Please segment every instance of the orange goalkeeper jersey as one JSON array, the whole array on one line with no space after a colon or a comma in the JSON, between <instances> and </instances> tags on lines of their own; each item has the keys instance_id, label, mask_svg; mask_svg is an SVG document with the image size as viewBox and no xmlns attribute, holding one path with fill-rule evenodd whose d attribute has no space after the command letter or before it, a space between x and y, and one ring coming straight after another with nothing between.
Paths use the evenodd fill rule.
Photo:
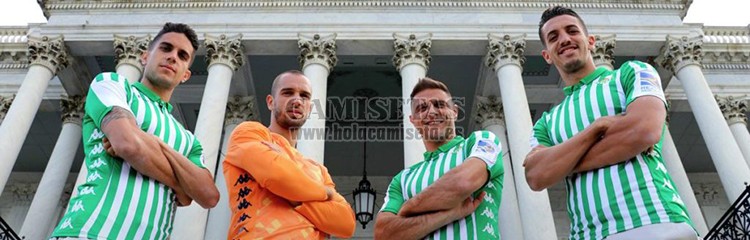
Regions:
<instances>
[{"instance_id":1,"label":"orange goalkeeper jersey","mask_svg":"<svg viewBox=\"0 0 750 240\"><path fill-rule=\"evenodd\" d=\"M225 179L228 191L228 199L232 213L228 235L228 239L323 239L330 235L347 238L353 235L355 224L354 214L350 206L340 194L335 193L331 199L327 200L326 186L334 189L335 185L325 167L303 156L280 135L271 132L259 122L244 122L235 129L230 138L227 155L223 163ZM302 202L295 208L290 202Z\"/></svg>"}]
</instances>

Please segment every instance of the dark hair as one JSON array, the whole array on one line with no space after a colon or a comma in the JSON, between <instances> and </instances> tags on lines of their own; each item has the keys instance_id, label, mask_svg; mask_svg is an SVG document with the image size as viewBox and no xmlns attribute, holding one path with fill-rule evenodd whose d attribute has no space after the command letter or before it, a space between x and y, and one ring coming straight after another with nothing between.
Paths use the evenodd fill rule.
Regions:
<instances>
[{"instance_id":1,"label":"dark hair","mask_svg":"<svg viewBox=\"0 0 750 240\"><path fill-rule=\"evenodd\" d=\"M445 84L439 81L432 79L428 77L425 77L420 79L419 80L413 89L413 90L410 95L410 99L413 99L416 94L425 90L432 89L437 89L441 90L445 92L450 96L452 95Z\"/></svg>"},{"instance_id":2,"label":"dark hair","mask_svg":"<svg viewBox=\"0 0 750 240\"><path fill-rule=\"evenodd\" d=\"M283 75L289 74L294 75L300 75L304 76L304 74L302 71L296 70L288 70L286 71L281 73L275 77L272 84L271 95L275 97L276 95L275 96L278 87L277 84Z\"/></svg>"},{"instance_id":3,"label":"dark hair","mask_svg":"<svg viewBox=\"0 0 750 240\"><path fill-rule=\"evenodd\" d=\"M582 18L572 9L561 6L555 6L547 9L542 13L541 20L538 27L538 33L543 46L546 46L546 40L542 33L542 29L543 25L547 23L551 19L558 16L565 15L569 15L575 17L580 22L583 29L584 34L588 34L586 26Z\"/></svg>"},{"instance_id":4,"label":"dark hair","mask_svg":"<svg viewBox=\"0 0 750 240\"><path fill-rule=\"evenodd\" d=\"M194 50L197 51L199 45L198 44L197 35L193 29L189 26L185 24L179 23L175 23L167 22L154 38L149 45L148 50L152 49L155 43L157 43L164 34L172 32L184 34L191 44Z\"/></svg>"}]
</instances>

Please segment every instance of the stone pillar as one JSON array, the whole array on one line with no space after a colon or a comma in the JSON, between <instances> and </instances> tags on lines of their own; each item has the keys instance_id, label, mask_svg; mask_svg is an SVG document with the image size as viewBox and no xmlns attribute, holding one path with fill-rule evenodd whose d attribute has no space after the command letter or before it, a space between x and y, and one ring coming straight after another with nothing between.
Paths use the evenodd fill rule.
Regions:
<instances>
[{"instance_id":1,"label":"stone pillar","mask_svg":"<svg viewBox=\"0 0 750 240\"><path fill-rule=\"evenodd\" d=\"M746 100L736 99L732 96L721 97L717 96L717 101L722 112L737 143L748 166L750 167L750 134L747 127L747 118L745 114L747 111L747 104Z\"/></svg>"},{"instance_id":2,"label":"stone pillar","mask_svg":"<svg viewBox=\"0 0 750 240\"><path fill-rule=\"evenodd\" d=\"M30 36L28 40L28 49L30 64L27 74L12 103L0 128L0 164L0 194L4 187L10 174L42 100L43 95L50 81L58 71L66 67L68 63L68 56L62 35L58 37L47 37L49 36L38 37Z\"/></svg>"},{"instance_id":3,"label":"stone pillar","mask_svg":"<svg viewBox=\"0 0 750 240\"><path fill-rule=\"evenodd\" d=\"M25 236L26 239L42 239L47 237L45 230L51 227L57 213L58 205L61 198L66 180L76 153L81 142L82 132L81 124L84 104L83 97L79 96L73 96L61 99L62 115L63 125L56 144L28 211L20 232L20 236Z\"/></svg>"},{"instance_id":4,"label":"stone pillar","mask_svg":"<svg viewBox=\"0 0 750 240\"><path fill-rule=\"evenodd\" d=\"M742 153L724 119L723 115L716 102L703 74L700 63L702 56L702 36L676 38L667 35L666 47L663 51L663 57L662 66L673 72L684 88L687 98L700 129L730 202L738 198L745 188L744 182L750 182L750 169L743 159Z\"/></svg>"},{"instance_id":5,"label":"stone pillar","mask_svg":"<svg viewBox=\"0 0 750 240\"><path fill-rule=\"evenodd\" d=\"M15 95L11 96L0 96L0 125L2 125L3 120L8 111L15 96Z\"/></svg>"},{"instance_id":6,"label":"stone pillar","mask_svg":"<svg viewBox=\"0 0 750 240\"><path fill-rule=\"evenodd\" d=\"M196 125L195 135L202 144L206 167L213 173L216 168L216 163L226 107L231 78L234 72L244 63L243 48L241 41L242 35L229 37L223 35L217 36L205 35L206 54L208 67L208 76ZM208 210L202 208L195 203L187 207L180 208L176 211L174 224L173 239L204 239Z\"/></svg>"},{"instance_id":7,"label":"stone pillar","mask_svg":"<svg viewBox=\"0 0 750 240\"><path fill-rule=\"evenodd\" d=\"M255 119L254 112L254 96L249 96L243 97L239 96L235 96L227 103L224 127L224 131L222 144L222 148L216 174L215 181L220 194L220 200L216 206L209 210L208 221L206 232L205 239L227 239L227 235L230 224L231 211L228 202L228 192L223 172L223 162L226 156L228 144L231 135L236 126L245 121Z\"/></svg>"},{"instance_id":8,"label":"stone pillar","mask_svg":"<svg viewBox=\"0 0 750 240\"><path fill-rule=\"evenodd\" d=\"M615 40L615 35L595 35L596 40L595 43L595 50L591 53L596 67L604 67L610 70L614 70L614 50L616 41Z\"/></svg>"},{"instance_id":9,"label":"stone pillar","mask_svg":"<svg viewBox=\"0 0 750 240\"><path fill-rule=\"evenodd\" d=\"M512 171L515 179L520 210L524 235L527 239L557 239L549 197L546 190L536 192L530 189L525 177L524 161L531 148L529 142L532 131L532 122L522 77L522 66L524 62L525 35L513 36L505 35L501 37L492 34L488 36L489 42L487 61L487 65L493 68L498 78L504 111L508 131L508 140L512 163Z\"/></svg>"},{"instance_id":10,"label":"stone pillar","mask_svg":"<svg viewBox=\"0 0 750 240\"><path fill-rule=\"evenodd\" d=\"M300 65L305 76L309 78L312 90L312 110L309 117L303 126L298 136L297 148L303 155L320 163L324 163L326 127L327 77L337 62L335 38L336 34L321 37L318 33L311 37L299 34L298 46L300 50L298 58Z\"/></svg>"},{"instance_id":11,"label":"stone pillar","mask_svg":"<svg viewBox=\"0 0 750 240\"><path fill-rule=\"evenodd\" d=\"M516 192L515 180L513 179L512 165L510 158L507 139L502 105L498 99L493 96L487 97L477 96L477 115L475 121L481 129L489 131L495 134L501 142L503 159L503 164L505 171L503 180L502 201L499 211L499 227L502 239L524 239L521 217L518 206L518 200Z\"/></svg>"},{"instance_id":12,"label":"stone pillar","mask_svg":"<svg viewBox=\"0 0 750 240\"><path fill-rule=\"evenodd\" d=\"M411 113L411 104L410 95L414 87L420 78L425 77L431 58L430 50L432 33L418 37L412 34L407 37L397 34L393 34L394 39L394 50L393 63L399 72L402 79L402 107L404 151L404 168L407 168L423 160L423 154L426 150L421 137L416 129L409 120Z\"/></svg>"},{"instance_id":13,"label":"stone pillar","mask_svg":"<svg viewBox=\"0 0 750 240\"><path fill-rule=\"evenodd\" d=\"M667 126L664 133L662 143L662 156L665 167L676 187L680 196L686 207L689 215L693 222L695 228L700 235L704 236L708 233L708 229L707 225L688 178L668 127Z\"/></svg>"},{"instance_id":14,"label":"stone pillar","mask_svg":"<svg viewBox=\"0 0 750 240\"><path fill-rule=\"evenodd\" d=\"M116 72L121 75L125 76L131 84L132 83L139 82L143 72L143 65L141 61L141 56L143 53L148 51L148 46L151 40L151 36L137 37L132 35L128 36L124 36L115 34L113 43L115 51Z\"/></svg>"}]
</instances>

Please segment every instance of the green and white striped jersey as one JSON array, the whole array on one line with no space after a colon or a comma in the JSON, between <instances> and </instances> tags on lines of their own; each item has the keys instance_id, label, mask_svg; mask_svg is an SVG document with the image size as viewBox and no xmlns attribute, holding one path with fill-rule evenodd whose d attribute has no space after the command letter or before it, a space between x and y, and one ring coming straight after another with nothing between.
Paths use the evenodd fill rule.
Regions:
<instances>
[{"instance_id":1,"label":"green and white striped jersey","mask_svg":"<svg viewBox=\"0 0 750 240\"><path fill-rule=\"evenodd\" d=\"M174 191L165 185L139 173L126 162L108 155L102 144L103 133L100 128L101 121L115 106L123 108L131 112L135 118L138 126L144 131L160 138L195 164L203 168L202 148L195 136L184 128L170 113L172 106L141 83L129 84L126 78L115 73L100 73L92 83L86 99L82 133L85 156L84 162L88 172L85 183L78 187L78 195L70 199L67 210L51 237L69 237L95 239L167 239L171 232L176 204Z\"/></svg>"},{"instance_id":2,"label":"green and white striped jersey","mask_svg":"<svg viewBox=\"0 0 750 240\"><path fill-rule=\"evenodd\" d=\"M677 223L684 222L691 223L684 205L672 181L665 168L661 154L661 141L654 146L653 151L642 153L627 161L595 170L569 176L565 178L567 193L567 207L571 225L570 239L603 239L609 235L650 224L670 222ZM566 96L561 103L542 115L535 125L531 142L532 148L538 145L553 146L562 143L584 129L600 116L611 116L625 112L628 105L637 98L643 96L656 96L666 103L659 76L655 69L649 65L638 61L630 61L623 64L620 69L612 71L605 68L599 68L581 80L578 84L563 88Z\"/></svg>"},{"instance_id":3,"label":"green and white striped jersey","mask_svg":"<svg viewBox=\"0 0 750 240\"><path fill-rule=\"evenodd\" d=\"M424 160L402 171L394 177L389 186L381 212L389 212L397 214L405 202L418 194L450 170L454 168L470 157L476 157L486 162L488 167L489 180L485 186L475 193L479 194L483 190L486 194L483 201L478 207L476 211L465 218L442 227L426 237L426 239L500 239L498 224L498 212L502 195L504 168L503 170L502 151L499 139L492 133L488 131L478 131L471 134L468 139L458 136L434 151L424 153Z\"/></svg>"}]
</instances>

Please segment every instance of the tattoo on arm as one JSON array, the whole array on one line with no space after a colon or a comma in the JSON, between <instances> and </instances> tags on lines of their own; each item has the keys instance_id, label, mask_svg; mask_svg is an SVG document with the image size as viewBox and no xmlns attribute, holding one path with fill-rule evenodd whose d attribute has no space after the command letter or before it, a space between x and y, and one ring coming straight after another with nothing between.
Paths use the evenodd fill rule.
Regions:
<instances>
[{"instance_id":1,"label":"tattoo on arm","mask_svg":"<svg viewBox=\"0 0 750 240\"><path fill-rule=\"evenodd\" d=\"M135 120L133 116L130 112L125 109L121 107L116 106L114 107L113 107L111 111L102 119L101 126L102 129L107 126L107 124L113 120L124 118L132 119L133 121Z\"/></svg>"}]
</instances>

